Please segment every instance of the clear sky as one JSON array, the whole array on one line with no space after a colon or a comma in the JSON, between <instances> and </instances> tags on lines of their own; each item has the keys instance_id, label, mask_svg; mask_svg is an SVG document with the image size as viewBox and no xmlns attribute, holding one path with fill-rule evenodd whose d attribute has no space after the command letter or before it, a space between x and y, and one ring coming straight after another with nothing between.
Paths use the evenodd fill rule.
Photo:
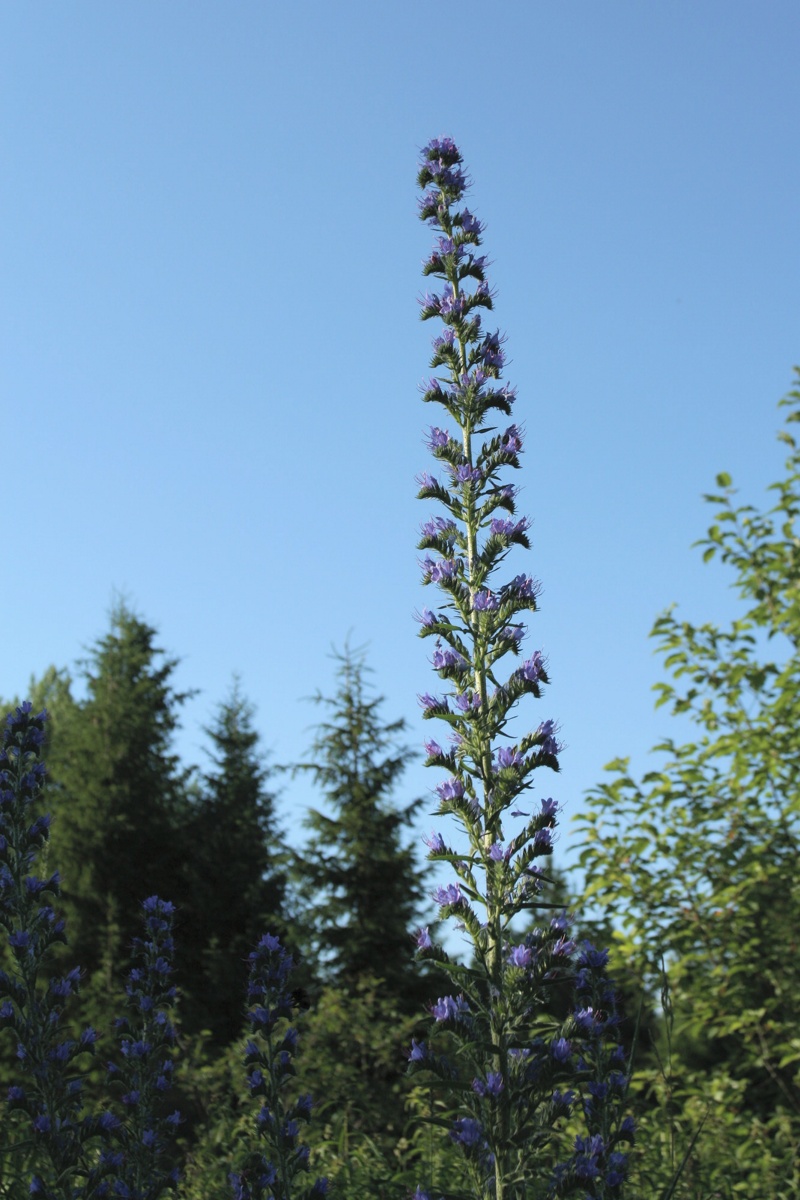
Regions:
<instances>
[{"instance_id":1,"label":"clear sky","mask_svg":"<svg viewBox=\"0 0 800 1200\"><path fill-rule=\"evenodd\" d=\"M673 601L691 618L724 620L733 610L726 574L689 549L711 517L700 498L723 468L756 502L782 469L776 406L800 357L800 154L800 10L794 0L511 1L440 8L415 0L259 0L44 4L10 0L0 10L3 468L2 696L24 693L31 673L74 662L105 629L114 592L122 592L182 662L177 684L201 689L186 710L179 748L188 761L202 759L202 729L238 670L275 763L302 758L315 712L302 698L332 686L331 646L366 643L387 718L407 716L414 745L424 736L415 696L437 683L410 614L428 599L418 580L416 529L431 509L415 500L414 475L430 466L422 432L435 416L418 398L434 322L420 325L416 300L432 233L416 219L416 152L431 136L453 136L475 180L469 204L484 222L496 306L527 437L521 511L533 517L533 551L512 564L541 578L545 590L528 645L546 652L554 684L529 719L557 718L566 747L560 779L541 782L573 815L611 757L629 753L638 768L670 718L653 713L651 687L660 674L647 634L657 613ZM283 814L290 828L314 797L306 780L284 781ZM420 767L409 773L405 797L428 792L438 780Z\"/></svg>"}]
</instances>

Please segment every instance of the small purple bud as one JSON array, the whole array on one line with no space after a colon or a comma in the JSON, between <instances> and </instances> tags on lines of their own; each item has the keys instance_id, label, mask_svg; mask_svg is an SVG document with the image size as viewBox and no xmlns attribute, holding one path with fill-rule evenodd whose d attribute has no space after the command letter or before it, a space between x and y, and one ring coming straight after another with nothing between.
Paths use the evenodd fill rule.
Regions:
<instances>
[{"instance_id":1,"label":"small purple bud","mask_svg":"<svg viewBox=\"0 0 800 1200\"><path fill-rule=\"evenodd\" d=\"M554 735L555 729L555 724L552 719L548 719L540 725L536 732L536 736L542 738L541 748L544 753L554 756L558 754L560 748Z\"/></svg>"},{"instance_id":2,"label":"small purple bud","mask_svg":"<svg viewBox=\"0 0 800 1200\"><path fill-rule=\"evenodd\" d=\"M416 944L418 949L422 950L431 948L433 944L429 934L428 927L418 929L416 937Z\"/></svg>"},{"instance_id":3,"label":"small purple bud","mask_svg":"<svg viewBox=\"0 0 800 1200\"><path fill-rule=\"evenodd\" d=\"M571 1055L571 1044L566 1038L558 1038L551 1043L550 1050L551 1055L554 1061L564 1063L568 1061Z\"/></svg>"},{"instance_id":4,"label":"small purple bud","mask_svg":"<svg viewBox=\"0 0 800 1200\"><path fill-rule=\"evenodd\" d=\"M446 848L444 841L439 833L432 831L429 836L423 836L423 841L433 853L444 853Z\"/></svg>"},{"instance_id":5,"label":"small purple bud","mask_svg":"<svg viewBox=\"0 0 800 1200\"><path fill-rule=\"evenodd\" d=\"M552 844L551 833L549 829L541 829L536 831L533 841L533 846L536 851L544 851L552 849Z\"/></svg>"},{"instance_id":6,"label":"small purple bud","mask_svg":"<svg viewBox=\"0 0 800 1200\"><path fill-rule=\"evenodd\" d=\"M425 1041L418 1041L412 1038L412 1046L408 1056L409 1060L413 1062L420 1062L425 1060L427 1052Z\"/></svg>"}]
</instances>

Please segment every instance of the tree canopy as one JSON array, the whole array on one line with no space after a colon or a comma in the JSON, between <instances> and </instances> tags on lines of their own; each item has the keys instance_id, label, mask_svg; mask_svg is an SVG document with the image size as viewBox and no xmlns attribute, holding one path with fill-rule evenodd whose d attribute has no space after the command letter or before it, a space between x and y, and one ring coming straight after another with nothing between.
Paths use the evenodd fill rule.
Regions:
<instances>
[{"instance_id":1,"label":"tree canopy","mask_svg":"<svg viewBox=\"0 0 800 1200\"><path fill-rule=\"evenodd\" d=\"M764 1170L768 1169L772 1197L796 1195L798 1165L794 1150L800 1137L800 959L797 955L800 905L800 452L795 431L800 418L800 389L781 401L787 418L779 437L789 450L785 473L770 489L774 502L766 509L739 503L729 475L718 474L716 491L705 497L718 511L701 545L705 561L718 559L732 572L742 611L728 626L679 620L672 609L657 619L653 632L669 678L658 685L658 704L689 719L696 735L683 744L669 737L655 748L661 763L638 781L630 775L626 758L610 763L611 780L593 791L581 820L588 899L599 904L620 928L624 949L639 964L644 981L655 992L661 986L663 957L669 983L665 1006L674 1023L687 1138L703 1121L708 1155L696 1169L710 1185L722 1177L742 1195L764 1195ZM736 1142L734 1165L720 1149L726 1136Z\"/></svg>"}]
</instances>

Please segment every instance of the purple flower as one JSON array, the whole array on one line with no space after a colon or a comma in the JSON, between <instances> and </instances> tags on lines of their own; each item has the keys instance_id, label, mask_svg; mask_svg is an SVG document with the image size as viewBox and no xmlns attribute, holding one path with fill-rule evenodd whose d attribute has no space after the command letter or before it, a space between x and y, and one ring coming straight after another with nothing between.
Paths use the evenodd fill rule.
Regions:
<instances>
[{"instance_id":1,"label":"purple flower","mask_svg":"<svg viewBox=\"0 0 800 1200\"><path fill-rule=\"evenodd\" d=\"M418 701L423 709L428 711L441 708L444 712L449 710L446 698L438 698L427 693L418 696Z\"/></svg>"},{"instance_id":2,"label":"purple flower","mask_svg":"<svg viewBox=\"0 0 800 1200\"><path fill-rule=\"evenodd\" d=\"M504 353L501 347L502 338L497 330L494 334L486 334L478 350L485 367L500 371L504 364ZM479 259L482 268L485 260Z\"/></svg>"},{"instance_id":3,"label":"purple flower","mask_svg":"<svg viewBox=\"0 0 800 1200\"><path fill-rule=\"evenodd\" d=\"M453 350L455 342L455 330L449 327L443 330L433 341L433 347L436 352L448 352Z\"/></svg>"},{"instance_id":4,"label":"purple flower","mask_svg":"<svg viewBox=\"0 0 800 1200\"><path fill-rule=\"evenodd\" d=\"M603 1139L599 1134L592 1137L584 1138L577 1136L575 1142L575 1155L574 1166L575 1176L578 1181L583 1183L591 1181L598 1177L600 1170L597 1160L603 1153L605 1149Z\"/></svg>"},{"instance_id":5,"label":"purple flower","mask_svg":"<svg viewBox=\"0 0 800 1200\"><path fill-rule=\"evenodd\" d=\"M444 518L438 517L429 520L421 526L420 534L423 539L430 540L437 538L442 538L449 543L452 543L456 533L456 528L453 522Z\"/></svg>"},{"instance_id":6,"label":"purple flower","mask_svg":"<svg viewBox=\"0 0 800 1200\"><path fill-rule=\"evenodd\" d=\"M428 448L433 452L437 449L442 448L448 444L449 440L449 434L445 431L438 427L431 427L427 443Z\"/></svg>"},{"instance_id":7,"label":"purple flower","mask_svg":"<svg viewBox=\"0 0 800 1200\"><path fill-rule=\"evenodd\" d=\"M517 946L513 947L509 955L509 962L512 966L523 969L529 967L533 959L533 950L529 947L522 944Z\"/></svg>"},{"instance_id":8,"label":"purple flower","mask_svg":"<svg viewBox=\"0 0 800 1200\"><path fill-rule=\"evenodd\" d=\"M550 1049L550 1053L555 1062L565 1063L569 1060L572 1050L570 1042L564 1038L558 1038L551 1041Z\"/></svg>"},{"instance_id":9,"label":"purple flower","mask_svg":"<svg viewBox=\"0 0 800 1200\"><path fill-rule=\"evenodd\" d=\"M420 164L421 167L428 166L428 159L435 158L457 162L461 162L461 157L454 140L448 137L432 138L422 150L423 157Z\"/></svg>"},{"instance_id":10,"label":"purple flower","mask_svg":"<svg viewBox=\"0 0 800 1200\"><path fill-rule=\"evenodd\" d=\"M485 225L475 217L468 209L464 209L459 215L459 222L465 233L479 235L484 231Z\"/></svg>"},{"instance_id":11,"label":"purple flower","mask_svg":"<svg viewBox=\"0 0 800 1200\"><path fill-rule=\"evenodd\" d=\"M552 844L551 833L549 829L541 829L536 831L533 842L534 850L539 851L544 851L552 849Z\"/></svg>"},{"instance_id":12,"label":"purple flower","mask_svg":"<svg viewBox=\"0 0 800 1200\"><path fill-rule=\"evenodd\" d=\"M475 594L472 600L472 606L473 610L478 612L485 611L496 611L499 606L499 602L496 596L490 590L484 590Z\"/></svg>"},{"instance_id":13,"label":"purple flower","mask_svg":"<svg viewBox=\"0 0 800 1200\"><path fill-rule=\"evenodd\" d=\"M551 1099L554 1107L569 1110L575 1099L575 1094L571 1089L562 1094L557 1088L553 1093Z\"/></svg>"},{"instance_id":14,"label":"purple flower","mask_svg":"<svg viewBox=\"0 0 800 1200\"><path fill-rule=\"evenodd\" d=\"M437 479L431 475L426 471L422 471L415 479L419 487L421 492L431 492L438 491L440 485Z\"/></svg>"},{"instance_id":15,"label":"purple flower","mask_svg":"<svg viewBox=\"0 0 800 1200\"><path fill-rule=\"evenodd\" d=\"M443 752L441 746L434 740L432 739L425 742L424 745L425 751L429 758L434 759L443 757Z\"/></svg>"},{"instance_id":16,"label":"purple flower","mask_svg":"<svg viewBox=\"0 0 800 1200\"><path fill-rule=\"evenodd\" d=\"M510 582L506 589L510 595L523 599L528 599L535 598L539 589L537 583L529 576L519 575Z\"/></svg>"},{"instance_id":17,"label":"purple flower","mask_svg":"<svg viewBox=\"0 0 800 1200\"><path fill-rule=\"evenodd\" d=\"M488 377L482 367L478 367L471 372L466 372L462 373L459 380L460 388L462 394L467 392L471 388L480 390Z\"/></svg>"},{"instance_id":18,"label":"purple flower","mask_svg":"<svg viewBox=\"0 0 800 1200\"><path fill-rule=\"evenodd\" d=\"M554 735L555 729L555 724L552 719L548 719L539 726L536 732L536 736L542 739L541 746L543 753L554 756L558 754L560 749L557 741Z\"/></svg>"},{"instance_id":19,"label":"purple flower","mask_svg":"<svg viewBox=\"0 0 800 1200\"><path fill-rule=\"evenodd\" d=\"M422 928L420 926L416 936L416 944L418 949L422 950L431 948L433 944L429 934L428 927Z\"/></svg>"},{"instance_id":20,"label":"purple flower","mask_svg":"<svg viewBox=\"0 0 800 1200\"><path fill-rule=\"evenodd\" d=\"M520 766L524 760L516 747L504 747L499 748L496 754L496 769L501 770Z\"/></svg>"},{"instance_id":21,"label":"purple flower","mask_svg":"<svg viewBox=\"0 0 800 1200\"><path fill-rule=\"evenodd\" d=\"M605 1183L610 1187L620 1187L626 1178L627 1168L627 1155L619 1152L612 1152L608 1157L605 1179Z\"/></svg>"},{"instance_id":22,"label":"purple flower","mask_svg":"<svg viewBox=\"0 0 800 1200\"><path fill-rule=\"evenodd\" d=\"M437 1023L449 1020L457 1020L470 1013L469 1004L461 994L456 998L449 996L439 998L430 1010Z\"/></svg>"},{"instance_id":23,"label":"purple flower","mask_svg":"<svg viewBox=\"0 0 800 1200\"><path fill-rule=\"evenodd\" d=\"M423 836L423 841L433 853L444 853L446 849L444 841L439 833L432 831L429 836Z\"/></svg>"},{"instance_id":24,"label":"purple flower","mask_svg":"<svg viewBox=\"0 0 800 1200\"><path fill-rule=\"evenodd\" d=\"M456 294L454 287L451 283L447 283L440 297L435 295L430 298L431 303L425 307L435 307L443 319L459 320L465 313L468 306L468 297L463 294Z\"/></svg>"},{"instance_id":25,"label":"purple flower","mask_svg":"<svg viewBox=\"0 0 800 1200\"><path fill-rule=\"evenodd\" d=\"M577 966L580 968L588 968L592 970L602 971L608 964L609 955L607 949L599 950L588 940L583 943L583 948L577 960Z\"/></svg>"},{"instance_id":26,"label":"purple flower","mask_svg":"<svg viewBox=\"0 0 800 1200\"><path fill-rule=\"evenodd\" d=\"M455 697L455 704L460 711L467 713L471 711L475 711L480 708L481 702L479 693L466 693L460 694Z\"/></svg>"},{"instance_id":27,"label":"purple flower","mask_svg":"<svg viewBox=\"0 0 800 1200\"><path fill-rule=\"evenodd\" d=\"M479 1078L472 1079L472 1088L480 1097L491 1096L496 1096L500 1095L504 1088L504 1084L502 1074L498 1072L488 1072L486 1078L485 1082Z\"/></svg>"},{"instance_id":28,"label":"purple flower","mask_svg":"<svg viewBox=\"0 0 800 1200\"><path fill-rule=\"evenodd\" d=\"M459 799L464 796L464 786L460 779L456 777L451 777L437 785L435 790L441 800L444 801Z\"/></svg>"},{"instance_id":29,"label":"purple flower","mask_svg":"<svg viewBox=\"0 0 800 1200\"><path fill-rule=\"evenodd\" d=\"M632 1142L635 1136L636 1128L634 1118L631 1116L626 1116L623 1120L620 1126L620 1135Z\"/></svg>"},{"instance_id":30,"label":"purple flower","mask_svg":"<svg viewBox=\"0 0 800 1200\"><path fill-rule=\"evenodd\" d=\"M450 468L454 481L463 484L477 484L483 479L483 473L479 468L471 466L469 463L463 463L455 468Z\"/></svg>"},{"instance_id":31,"label":"purple flower","mask_svg":"<svg viewBox=\"0 0 800 1200\"><path fill-rule=\"evenodd\" d=\"M426 582L432 582L436 583L454 580L463 564L460 559L451 560L446 558L434 560L428 556L420 563L423 570L423 577Z\"/></svg>"},{"instance_id":32,"label":"purple flower","mask_svg":"<svg viewBox=\"0 0 800 1200\"><path fill-rule=\"evenodd\" d=\"M420 216L423 218L427 217L430 224L436 224L436 220L435 215L440 204L440 195L435 191L431 190L423 194L417 201Z\"/></svg>"},{"instance_id":33,"label":"purple flower","mask_svg":"<svg viewBox=\"0 0 800 1200\"><path fill-rule=\"evenodd\" d=\"M501 536L510 538L519 535L525 534L530 527L530 523L527 518L523 518L515 522L511 520L500 518L493 518L490 524L490 533L497 536Z\"/></svg>"},{"instance_id":34,"label":"purple flower","mask_svg":"<svg viewBox=\"0 0 800 1200\"><path fill-rule=\"evenodd\" d=\"M440 885L433 891L433 899L440 907L451 906L457 906L463 903L463 898L458 884L450 884L445 887Z\"/></svg>"},{"instance_id":35,"label":"purple flower","mask_svg":"<svg viewBox=\"0 0 800 1200\"><path fill-rule=\"evenodd\" d=\"M413 1062L421 1062L426 1058L427 1052L425 1041L418 1041L412 1038L412 1046L408 1056L409 1060Z\"/></svg>"},{"instance_id":36,"label":"purple flower","mask_svg":"<svg viewBox=\"0 0 800 1200\"><path fill-rule=\"evenodd\" d=\"M434 613L427 608L423 608L422 613L416 615L416 618L423 627L429 628L436 623L437 619Z\"/></svg>"},{"instance_id":37,"label":"purple flower","mask_svg":"<svg viewBox=\"0 0 800 1200\"><path fill-rule=\"evenodd\" d=\"M442 648L438 645L433 654L431 661L434 669L439 670L450 668L461 670L466 670L469 665L467 661L462 655L448 647Z\"/></svg>"},{"instance_id":38,"label":"purple flower","mask_svg":"<svg viewBox=\"0 0 800 1200\"><path fill-rule=\"evenodd\" d=\"M551 798L541 800L541 814L546 817L550 818L554 818L558 811L558 805L556 801Z\"/></svg>"},{"instance_id":39,"label":"purple flower","mask_svg":"<svg viewBox=\"0 0 800 1200\"><path fill-rule=\"evenodd\" d=\"M464 1117L456 1119L450 1135L454 1142L459 1143L467 1147L472 1147L479 1144L483 1135L482 1127L478 1121L473 1118Z\"/></svg>"},{"instance_id":40,"label":"purple flower","mask_svg":"<svg viewBox=\"0 0 800 1200\"><path fill-rule=\"evenodd\" d=\"M516 425L511 425L505 432L502 443L502 448L505 453L512 455L519 453L522 447L522 441L520 431Z\"/></svg>"}]
</instances>

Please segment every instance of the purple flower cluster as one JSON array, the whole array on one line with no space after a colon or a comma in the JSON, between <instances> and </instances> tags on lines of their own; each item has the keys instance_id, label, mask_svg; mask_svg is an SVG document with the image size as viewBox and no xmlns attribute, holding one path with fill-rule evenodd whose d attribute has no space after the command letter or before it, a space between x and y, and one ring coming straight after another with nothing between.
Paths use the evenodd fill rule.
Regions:
<instances>
[{"instance_id":1,"label":"purple flower cluster","mask_svg":"<svg viewBox=\"0 0 800 1200\"><path fill-rule=\"evenodd\" d=\"M465 997L461 995L457 997L449 996L438 999L436 1003L431 1006L431 1014L437 1022L454 1022L462 1020L470 1014L470 1006Z\"/></svg>"},{"instance_id":2,"label":"purple flower cluster","mask_svg":"<svg viewBox=\"0 0 800 1200\"><path fill-rule=\"evenodd\" d=\"M536 1194L546 1195L549 1185L540 1156L547 1126L569 1116L579 1094L589 1122L591 1105L610 1107L620 1095L620 1065L607 1063L584 1078L596 1039L608 1036L587 1014L594 1009L579 989L603 965L584 948L576 966L580 1003L561 1027L544 1040L538 1016L556 980L568 977L576 947L563 913L514 944L507 934L512 917L541 907L545 875L536 860L551 855L558 805L548 797L530 817L518 804L538 768L559 769L555 721L548 718L509 746L507 725L516 704L538 699L549 680L543 653L536 650L503 677L503 658L519 656L524 630L519 614L536 611L540 587L531 575L520 573L501 583L495 574L509 556L529 547L530 521L516 514L517 490L503 479L504 472L519 469L524 437L519 423L492 426L498 412L510 418L516 395L500 377L505 364L502 334L483 328L483 317L495 304L480 247L483 226L463 204L467 181L460 152L451 138L438 138L423 148L419 172L420 216L436 230L435 243L422 271L440 282L420 299L422 319L442 321L429 364L434 373L422 387L424 401L444 407L449 431L434 423L429 429L427 448L445 466L441 481L424 472L419 478L421 499L438 502L446 511L423 524L420 549L439 552L422 560L423 581L441 588L440 605L420 616L420 636L436 636L431 665L451 687L443 697L420 696L425 717L447 721L452 749L447 755L435 740L425 743L429 763L450 772L436 787L440 812L457 816L470 847L456 859L438 833L425 839L432 858L449 860L456 879L433 892L443 916L452 916L473 942L473 964L467 971L434 942L427 928L417 933L418 953L446 971L459 991L432 1004L431 1015L457 1045L459 1067L446 1065L430 1046L416 1041L410 1055L410 1068L436 1074L448 1086L458 1081L458 1109L450 1134L469 1162L477 1195L516 1193L518 1179L537 1176ZM589 1123L589 1142L581 1143L580 1160L562 1170L563 1180L591 1183L589 1163L596 1161L610 1188L621 1169L611 1142L596 1152L596 1129ZM503 835L506 817L526 820L511 838ZM527 1029L531 1043L519 1045Z\"/></svg>"},{"instance_id":3,"label":"purple flower cluster","mask_svg":"<svg viewBox=\"0 0 800 1200\"><path fill-rule=\"evenodd\" d=\"M64 1006L79 988L79 970L44 981L51 947L65 941L64 925L49 902L60 894L58 873L43 878L35 874L36 861L49 836L49 816L33 816L47 772L39 758L45 738L46 712L34 715L31 703L26 701L6 718L0 755L0 923L5 929L12 954L11 970L0 972L0 1025L11 1029L17 1040L17 1058L26 1083L9 1088L8 1107L28 1116L40 1167L30 1180L30 1194L45 1199L64 1195L64 1187L78 1200L107 1195L120 1155L112 1151L90 1152L115 1133L118 1122L110 1113L86 1114L83 1109L83 1082L77 1060L94 1051L95 1031L87 1027L78 1038L65 1037L62 1026Z\"/></svg>"},{"instance_id":4,"label":"purple flower cluster","mask_svg":"<svg viewBox=\"0 0 800 1200\"><path fill-rule=\"evenodd\" d=\"M261 1099L261 1107L255 1119L257 1137L265 1143L267 1151L253 1150L246 1156L239 1170L230 1176L233 1200L266 1200L270 1197L295 1197L299 1200L322 1200L328 1189L328 1180L322 1177L302 1187L300 1176L308 1170L309 1148L299 1142L300 1122L309 1120L312 1107L311 1097L303 1094L290 1105L284 1102L283 1091L287 1080L294 1072L292 1060L297 1044L297 1031L286 1024L292 1017L293 997L288 985L295 961L276 936L266 933L249 956L248 1019L252 1034L246 1045L244 1061L251 1095Z\"/></svg>"},{"instance_id":5,"label":"purple flower cluster","mask_svg":"<svg viewBox=\"0 0 800 1200\"><path fill-rule=\"evenodd\" d=\"M108 1063L108 1074L128 1114L126 1125L116 1130L122 1153L114 1186L115 1193L129 1200L151 1200L178 1183L177 1170L166 1167L164 1159L181 1120L178 1110L163 1116L163 1097L172 1084L173 1067L172 1054L177 1034L170 1015L176 1000L176 990L170 981L174 948L172 929L175 912L174 904L153 895L142 903L145 937L134 941L136 965L130 970L126 987L129 1016L118 1018L116 1024L120 1037L118 1063Z\"/></svg>"}]
</instances>

